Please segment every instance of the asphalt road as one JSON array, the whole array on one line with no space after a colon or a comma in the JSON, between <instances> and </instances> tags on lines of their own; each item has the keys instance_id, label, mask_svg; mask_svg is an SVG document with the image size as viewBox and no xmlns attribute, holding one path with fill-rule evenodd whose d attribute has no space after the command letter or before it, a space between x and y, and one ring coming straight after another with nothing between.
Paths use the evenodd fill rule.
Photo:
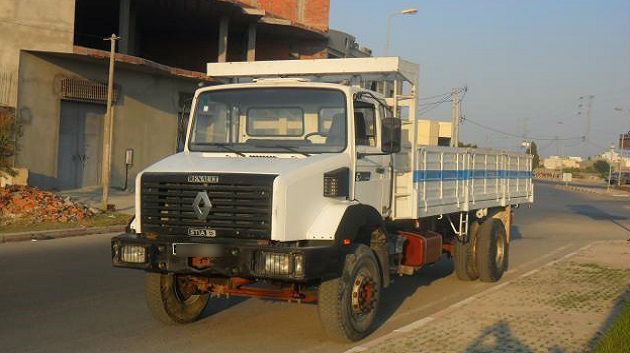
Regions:
<instances>
[{"instance_id":1,"label":"asphalt road","mask_svg":"<svg viewBox=\"0 0 630 353\"><path fill-rule=\"evenodd\" d=\"M343 351L353 346L329 342L320 328L315 305L265 301L256 299L214 299L207 308L204 319L186 326L164 326L153 319L146 308L143 296L143 272L111 268L108 236L100 235L43 241L0 244L0 352L326 352ZM548 184L537 184L536 202L533 208L516 209L510 256L510 270L503 279L513 278L596 240L630 238L630 200L562 191ZM369 339L388 333L397 328L434 313L496 284L460 281L455 278L449 260L443 260L413 277L400 277L385 292L379 318L379 328Z\"/></svg>"}]
</instances>

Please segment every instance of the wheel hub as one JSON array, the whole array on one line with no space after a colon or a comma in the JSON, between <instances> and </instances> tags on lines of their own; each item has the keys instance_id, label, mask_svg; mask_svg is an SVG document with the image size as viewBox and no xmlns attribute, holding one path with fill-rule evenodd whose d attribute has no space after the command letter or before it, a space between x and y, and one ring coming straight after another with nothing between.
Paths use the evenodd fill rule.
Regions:
<instances>
[{"instance_id":1,"label":"wheel hub","mask_svg":"<svg viewBox=\"0 0 630 353\"><path fill-rule=\"evenodd\" d=\"M496 243L496 247L495 262L498 266L502 266L504 258L505 249L505 245L502 237L498 236L497 235Z\"/></svg>"},{"instance_id":2,"label":"wheel hub","mask_svg":"<svg viewBox=\"0 0 630 353\"><path fill-rule=\"evenodd\" d=\"M352 309L355 314L364 315L368 314L373 311L376 303L376 291L377 291L375 283L369 275L361 273L358 274L353 283L352 294Z\"/></svg>"},{"instance_id":3,"label":"wheel hub","mask_svg":"<svg viewBox=\"0 0 630 353\"><path fill-rule=\"evenodd\" d=\"M175 289L175 293L180 302L185 303L195 299L194 295L196 294L196 287L194 283L185 276L176 276L174 283Z\"/></svg>"}]
</instances>

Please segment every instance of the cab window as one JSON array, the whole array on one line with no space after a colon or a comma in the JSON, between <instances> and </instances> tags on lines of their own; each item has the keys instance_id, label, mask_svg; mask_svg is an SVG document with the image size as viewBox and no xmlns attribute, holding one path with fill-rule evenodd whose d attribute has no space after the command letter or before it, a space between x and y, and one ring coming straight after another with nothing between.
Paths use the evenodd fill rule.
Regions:
<instances>
[{"instance_id":1,"label":"cab window","mask_svg":"<svg viewBox=\"0 0 630 353\"><path fill-rule=\"evenodd\" d=\"M374 104L360 101L355 101L354 106L355 141L356 145L361 145L365 146L376 147L376 108Z\"/></svg>"}]
</instances>

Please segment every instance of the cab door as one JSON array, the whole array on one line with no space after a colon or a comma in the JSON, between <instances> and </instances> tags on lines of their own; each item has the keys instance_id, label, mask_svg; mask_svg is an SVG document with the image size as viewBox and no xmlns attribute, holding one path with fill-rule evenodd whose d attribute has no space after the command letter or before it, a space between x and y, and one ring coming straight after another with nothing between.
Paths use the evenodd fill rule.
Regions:
<instances>
[{"instance_id":1,"label":"cab door","mask_svg":"<svg viewBox=\"0 0 630 353\"><path fill-rule=\"evenodd\" d=\"M372 206L382 214L387 214L389 206L389 198L390 176L389 170L390 156L381 154L380 137L382 110L378 102L365 99L354 101L354 127L355 143L357 154L356 168L354 177L355 183L355 199L364 204Z\"/></svg>"}]
</instances>

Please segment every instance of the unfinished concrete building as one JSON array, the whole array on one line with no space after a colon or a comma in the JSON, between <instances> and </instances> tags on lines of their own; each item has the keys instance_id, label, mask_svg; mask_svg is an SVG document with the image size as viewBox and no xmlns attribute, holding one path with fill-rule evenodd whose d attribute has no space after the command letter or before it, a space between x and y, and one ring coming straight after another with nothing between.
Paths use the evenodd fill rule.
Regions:
<instances>
[{"instance_id":1,"label":"unfinished concrete building","mask_svg":"<svg viewBox=\"0 0 630 353\"><path fill-rule=\"evenodd\" d=\"M0 105L13 108L23 123L23 136L19 139L20 150L14 165L29 168L29 184L48 189L73 189L100 185L103 125L105 110L109 42L102 39L115 32L121 37L117 48L114 105L115 118L112 163L112 187L121 187L125 182L125 153L133 149L134 160L129 172L130 181L146 166L181 149L189 101L198 86L219 83L204 73L206 62L320 58L329 58L328 37L329 0L61 0L50 2L31 0L0 0Z\"/></svg>"}]
</instances>

